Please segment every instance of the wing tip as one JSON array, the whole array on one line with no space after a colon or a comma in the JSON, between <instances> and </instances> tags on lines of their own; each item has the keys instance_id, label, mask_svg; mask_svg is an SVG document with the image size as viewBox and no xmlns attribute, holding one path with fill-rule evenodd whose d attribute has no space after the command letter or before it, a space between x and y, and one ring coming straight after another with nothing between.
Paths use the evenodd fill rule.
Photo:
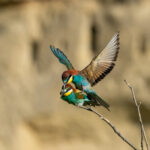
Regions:
<instances>
[{"instance_id":1,"label":"wing tip","mask_svg":"<svg viewBox=\"0 0 150 150\"><path fill-rule=\"evenodd\" d=\"M115 35L113 36L116 37L116 44L117 46L115 56L113 61L116 61L117 59L120 47L120 31L117 31Z\"/></svg>"},{"instance_id":2,"label":"wing tip","mask_svg":"<svg viewBox=\"0 0 150 150\"><path fill-rule=\"evenodd\" d=\"M54 46L50 44L49 48L50 46L50 49L56 48Z\"/></svg>"},{"instance_id":3,"label":"wing tip","mask_svg":"<svg viewBox=\"0 0 150 150\"><path fill-rule=\"evenodd\" d=\"M115 35L113 35L119 37L120 35L120 31L118 31L120 30L116 31Z\"/></svg>"},{"instance_id":4,"label":"wing tip","mask_svg":"<svg viewBox=\"0 0 150 150\"><path fill-rule=\"evenodd\" d=\"M52 45L49 46L49 47L52 52L56 51L55 47Z\"/></svg>"},{"instance_id":5,"label":"wing tip","mask_svg":"<svg viewBox=\"0 0 150 150\"><path fill-rule=\"evenodd\" d=\"M64 55L65 55L60 49L55 47L56 46L51 45L49 46L52 51L56 51L63 54Z\"/></svg>"}]
</instances>

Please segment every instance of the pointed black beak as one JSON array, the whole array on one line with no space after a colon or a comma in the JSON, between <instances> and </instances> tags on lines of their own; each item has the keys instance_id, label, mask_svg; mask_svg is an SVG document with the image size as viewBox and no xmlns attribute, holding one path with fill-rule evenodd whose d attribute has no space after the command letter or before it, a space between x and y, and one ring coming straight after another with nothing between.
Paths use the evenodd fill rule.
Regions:
<instances>
[{"instance_id":1,"label":"pointed black beak","mask_svg":"<svg viewBox=\"0 0 150 150\"><path fill-rule=\"evenodd\" d=\"M64 91L62 89L60 92L61 97L62 96L64 95Z\"/></svg>"},{"instance_id":2,"label":"pointed black beak","mask_svg":"<svg viewBox=\"0 0 150 150\"><path fill-rule=\"evenodd\" d=\"M61 96L64 95L65 91L64 93L65 85L66 85L65 83L62 87L62 91L61 89L60 94Z\"/></svg>"},{"instance_id":3,"label":"pointed black beak","mask_svg":"<svg viewBox=\"0 0 150 150\"><path fill-rule=\"evenodd\" d=\"M64 94L61 90L60 93L61 96Z\"/></svg>"}]
</instances>

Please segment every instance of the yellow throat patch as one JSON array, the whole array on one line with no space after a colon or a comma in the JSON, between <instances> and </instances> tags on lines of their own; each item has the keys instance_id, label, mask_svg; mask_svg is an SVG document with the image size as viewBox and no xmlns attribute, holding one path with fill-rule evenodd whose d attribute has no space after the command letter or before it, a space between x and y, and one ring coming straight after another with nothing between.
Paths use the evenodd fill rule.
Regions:
<instances>
[{"instance_id":1,"label":"yellow throat patch","mask_svg":"<svg viewBox=\"0 0 150 150\"><path fill-rule=\"evenodd\" d=\"M73 91L71 88L69 91L64 94L64 96L69 96Z\"/></svg>"}]
</instances>

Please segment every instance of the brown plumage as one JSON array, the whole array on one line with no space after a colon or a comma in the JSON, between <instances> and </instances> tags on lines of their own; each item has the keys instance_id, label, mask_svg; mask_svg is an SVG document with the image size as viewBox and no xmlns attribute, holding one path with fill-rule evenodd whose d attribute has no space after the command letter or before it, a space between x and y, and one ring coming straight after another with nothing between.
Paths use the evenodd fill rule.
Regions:
<instances>
[{"instance_id":1,"label":"brown plumage","mask_svg":"<svg viewBox=\"0 0 150 150\"><path fill-rule=\"evenodd\" d=\"M115 34L112 39L102 51L102 52L92 59L92 60L89 65L79 72L82 75L87 78L87 79L91 84L93 86L98 82L104 78L113 68L115 64L115 62L117 58L119 50L119 32Z\"/></svg>"},{"instance_id":2,"label":"brown plumage","mask_svg":"<svg viewBox=\"0 0 150 150\"><path fill-rule=\"evenodd\" d=\"M89 65L82 70L80 71L75 70L70 62L63 52L57 48L55 48L52 46L50 46L51 49L55 56L59 59L60 63L64 64L67 68L68 70L63 73L62 75L62 79L65 84L73 82L75 85L77 89L81 90L86 93L88 98L92 101L96 101L97 103L98 104L103 106L108 109L109 107L109 105L99 96L96 93L91 87L92 86L93 86L105 77L113 68L115 64L119 50L119 33L116 33L111 40L103 50L97 56L93 58Z\"/></svg>"},{"instance_id":3,"label":"brown plumage","mask_svg":"<svg viewBox=\"0 0 150 150\"><path fill-rule=\"evenodd\" d=\"M64 71L62 75L62 80L64 80L70 76L71 75L76 75L80 72L79 71L71 69L71 70Z\"/></svg>"}]
</instances>

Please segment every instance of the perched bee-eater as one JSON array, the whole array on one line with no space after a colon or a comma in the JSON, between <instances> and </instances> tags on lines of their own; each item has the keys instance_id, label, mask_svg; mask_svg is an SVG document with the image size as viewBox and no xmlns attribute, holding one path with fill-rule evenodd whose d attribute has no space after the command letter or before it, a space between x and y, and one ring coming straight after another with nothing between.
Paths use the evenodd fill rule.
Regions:
<instances>
[{"instance_id":1,"label":"perched bee-eater","mask_svg":"<svg viewBox=\"0 0 150 150\"><path fill-rule=\"evenodd\" d=\"M67 85L63 85L62 88L62 89L60 93L62 99L71 104L78 106L84 106L88 105L93 106L99 106L101 105L99 102L98 104L96 100L90 100L85 93L77 89L73 88L74 87L69 84L65 84ZM103 101L102 98L101 101Z\"/></svg>"},{"instance_id":2,"label":"perched bee-eater","mask_svg":"<svg viewBox=\"0 0 150 150\"><path fill-rule=\"evenodd\" d=\"M64 64L67 68L68 70L63 72L62 77L64 84L69 84L72 82L74 83L77 89L84 91L87 95L87 97L91 100L95 99L99 104L100 100L102 105L108 109L109 107L109 105L104 101L101 101L102 100L101 99L91 87L93 86L106 76L113 68L115 64L119 50L119 33L117 32L112 38L110 42L107 45L102 51L102 52L97 55L97 56L93 58L89 65L86 66L83 70L79 71L74 69L74 68L68 59L62 51L58 48L56 48L52 46L50 46L51 51L53 52L55 56L59 59L60 63Z\"/></svg>"}]
</instances>

